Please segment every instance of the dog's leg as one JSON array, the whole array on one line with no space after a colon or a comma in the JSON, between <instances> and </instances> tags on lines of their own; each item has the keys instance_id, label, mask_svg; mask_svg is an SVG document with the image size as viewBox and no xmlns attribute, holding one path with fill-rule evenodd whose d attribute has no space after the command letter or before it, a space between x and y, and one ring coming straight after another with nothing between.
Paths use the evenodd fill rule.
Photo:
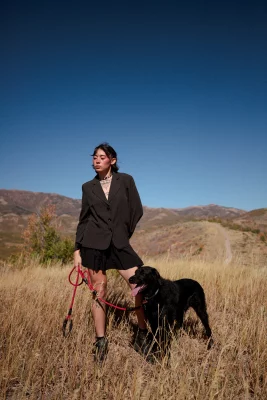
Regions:
<instances>
[{"instance_id":1,"label":"dog's leg","mask_svg":"<svg viewBox=\"0 0 267 400\"><path fill-rule=\"evenodd\" d=\"M195 293L190 299L189 304L195 311L197 315L200 319L204 327L206 332L206 336L209 338L209 342L208 347L209 348L212 346L213 342L212 337L212 333L211 329L209 325L209 320L206 308L206 305L204 293L203 292L203 296L200 297L199 295Z\"/></svg>"},{"instance_id":2,"label":"dog's leg","mask_svg":"<svg viewBox=\"0 0 267 400\"><path fill-rule=\"evenodd\" d=\"M170 327L168 321L166 321L166 317L161 315L157 315L158 319L157 320L155 319L150 321L150 325L153 336L153 345L151 353L156 359L162 359L160 360L166 359L164 360L168 359L168 354L171 340L170 331Z\"/></svg>"},{"instance_id":3,"label":"dog's leg","mask_svg":"<svg viewBox=\"0 0 267 400\"><path fill-rule=\"evenodd\" d=\"M201 307L195 310L203 325L205 329L207 337L210 338L212 335L211 329L209 325L208 316L206 309L204 309Z\"/></svg>"},{"instance_id":4,"label":"dog's leg","mask_svg":"<svg viewBox=\"0 0 267 400\"><path fill-rule=\"evenodd\" d=\"M184 310L180 310L177 312L176 319L175 317L177 329L181 329L183 325L184 315Z\"/></svg>"}]
</instances>

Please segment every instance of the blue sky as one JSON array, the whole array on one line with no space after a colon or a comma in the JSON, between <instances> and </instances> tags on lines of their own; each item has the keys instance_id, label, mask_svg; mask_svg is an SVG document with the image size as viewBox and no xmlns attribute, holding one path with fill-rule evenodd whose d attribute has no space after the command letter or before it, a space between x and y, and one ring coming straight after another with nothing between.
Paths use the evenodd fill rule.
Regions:
<instances>
[{"instance_id":1,"label":"blue sky","mask_svg":"<svg viewBox=\"0 0 267 400\"><path fill-rule=\"evenodd\" d=\"M81 198L81 185L94 177L90 156L95 146L104 141L109 142L117 151L120 170L134 176L143 204L152 207L168 207L175 208L212 203L249 210L267 206L267 6L265 1L125 1L71 2L70 1L9 1L1 5L1 53L3 57L0 67L1 98L0 103L0 188L17 189L57 193L74 198Z\"/></svg>"}]
</instances>

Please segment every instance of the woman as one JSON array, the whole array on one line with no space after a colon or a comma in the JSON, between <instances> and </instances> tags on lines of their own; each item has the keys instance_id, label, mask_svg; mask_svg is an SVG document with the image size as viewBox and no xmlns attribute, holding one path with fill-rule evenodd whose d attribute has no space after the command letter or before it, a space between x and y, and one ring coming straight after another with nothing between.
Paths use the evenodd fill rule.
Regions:
<instances>
[{"instance_id":1,"label":"woman","mask_svg":"<svg viewBox=\"0 0 267 400\"><path fill-rule=\"evenodd\" d=\"M143 214L143 210L140 198L133 179L130 175L118 172L117 155L114 149L107 143L103 143L95 148L93 155L93 167L97 174L94 179L82 185L82 206L77 230L74 257L74 266L82 265L88 269L91 281L99 297L105 299L106 295L107 282L106 269L116 269L132 288L136 285L130 285L128 281L138 267L143 265L142 261L129 244L129 239L132 235L139 220ZM106 321L105 306L94 298L92 306L92 313L95 327L96 337L94 352L96 360L103 360L107 352L108 341L105 336ZM136 351L144 348L147 332L143 309L136 310L139 329L138 340L135 345ZM141 294L136 298L136 307L141 304Z\"/></svg>"}]
</instances>

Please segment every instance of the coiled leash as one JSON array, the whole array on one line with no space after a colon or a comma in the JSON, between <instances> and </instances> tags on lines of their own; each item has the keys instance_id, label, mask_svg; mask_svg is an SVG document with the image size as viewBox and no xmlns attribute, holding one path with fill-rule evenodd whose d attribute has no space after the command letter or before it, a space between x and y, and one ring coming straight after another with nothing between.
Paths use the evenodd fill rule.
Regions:
<instances>
[{"instance_id":1,"label":"coiled leash","mask_svg":"<svg viewBox=\"0 0 267 400\"><path fill-rule=\"evenodd\" d=\"M131 312L139 309L143 306L129 307L121 307L110 303L98 296L98 292L96 290L93 286L90 280L89 271L83 271L79 264L78 267L74 266L69 274L68 279L70 284L74 287L71 302L68 313L63 322L62 330L63 332L63 336L66 337L71 333L73 326L72 315L72 311L76 293L77 287L85 283L88 287L92 294L96 296L96 300L116 309L123 311ZM77 274L75 283L72 281L71 277L75 270ZM67 327L69 321L69 328L67 333ZM82 280L79 282L80 278Z\"/></svg>"}]
</instances>

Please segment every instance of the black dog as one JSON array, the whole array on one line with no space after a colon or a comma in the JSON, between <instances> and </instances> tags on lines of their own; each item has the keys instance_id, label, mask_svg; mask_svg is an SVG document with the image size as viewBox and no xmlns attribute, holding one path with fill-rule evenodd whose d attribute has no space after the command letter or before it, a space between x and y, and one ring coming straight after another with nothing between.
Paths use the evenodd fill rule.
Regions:
<instances>
[{"instance_id":1,"label":"black dog","mask_svg":"<svg viewBox=\"0 0 267 400\"><path fill-rule=\"evenodd\" d=\"M183 279L172 281L162 278L156 269L148 266L144 266L137 269L134 275L129 278L129 282L136 285L132 292L133 297L137 295L137 293L142 292L143 297L145 316L150 325L153 334L161 350L165 355L170 343L170 334L173 328L182 328L184 315L190 306L193 308L203 324L206 332L206 336L209 338L208 349L212 344L212 333L209 324L204 291L200 284L196 281L191 279Z\"/></svg>"}]
</instances>

